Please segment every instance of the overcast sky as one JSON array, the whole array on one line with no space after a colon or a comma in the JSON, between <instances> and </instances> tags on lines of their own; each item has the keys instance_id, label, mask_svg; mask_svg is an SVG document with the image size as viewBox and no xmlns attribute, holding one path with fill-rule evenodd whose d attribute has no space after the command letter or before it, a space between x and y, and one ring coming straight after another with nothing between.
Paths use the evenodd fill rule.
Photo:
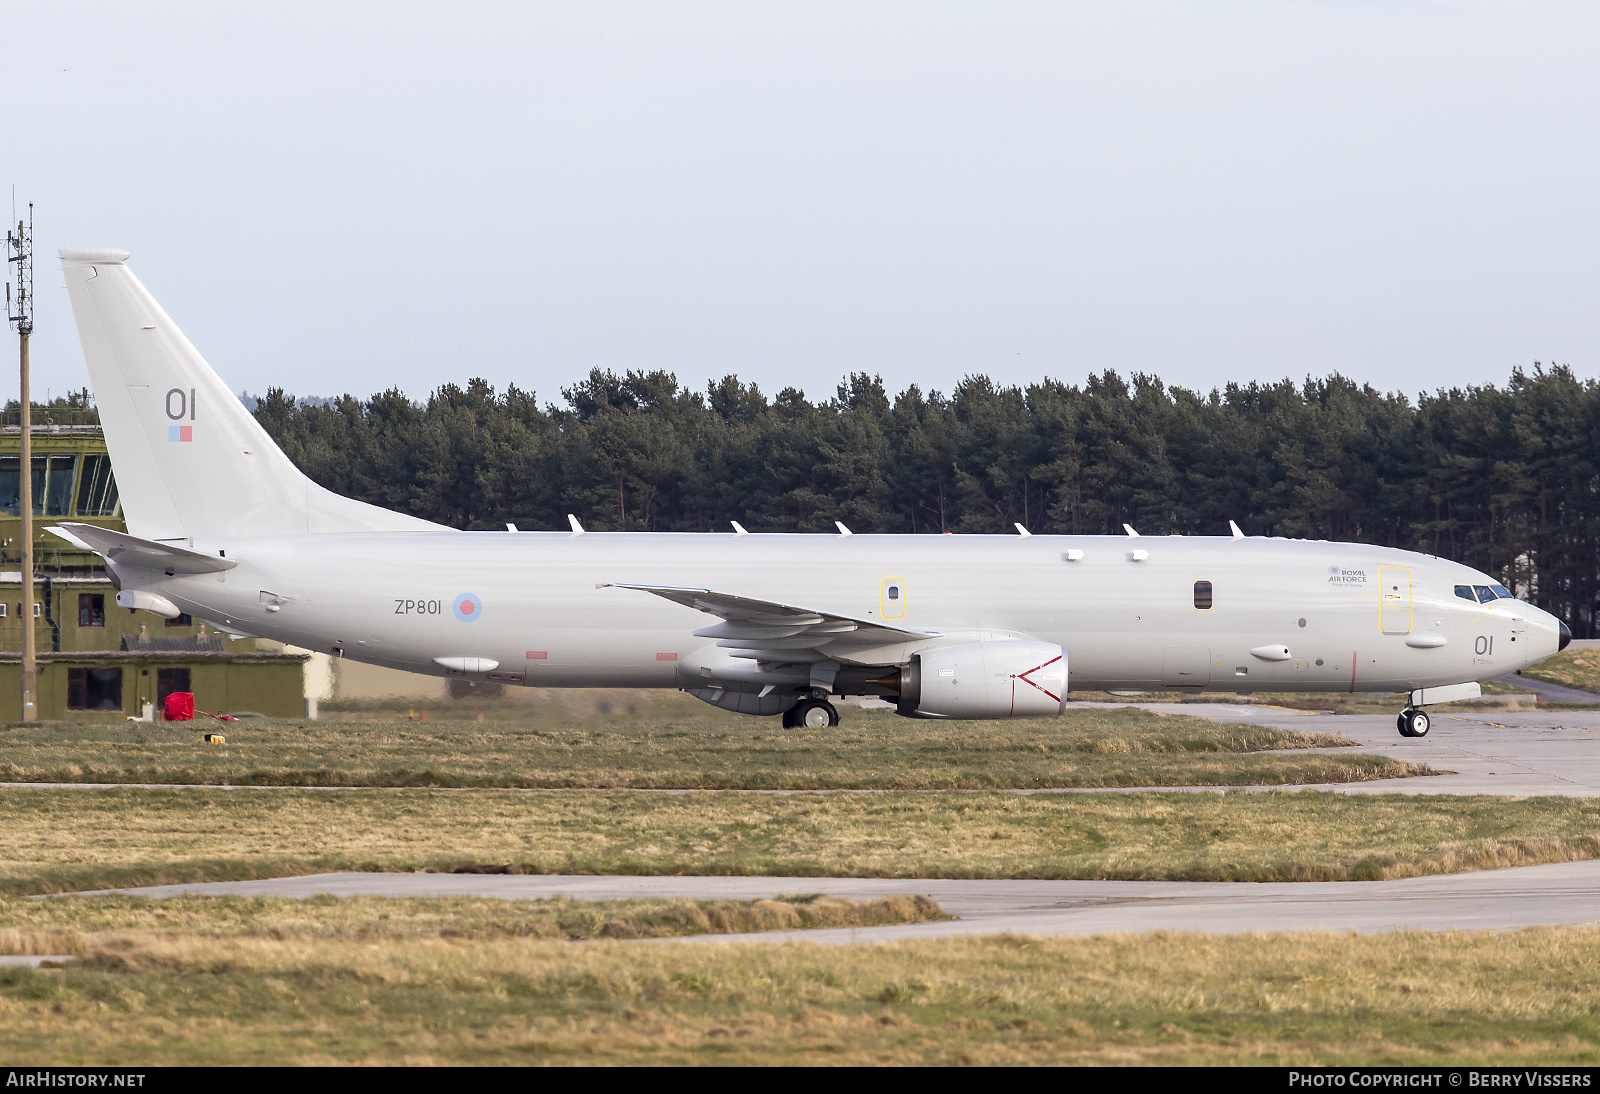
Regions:
<instances>
[{"instance_id":1,"label":"overcast sky","mask_svg":"<svg viewBox=\"0 0 1600 1094\"><path fill-rule=\"evenodd\" d=\"M40 268L34 390L58 393L87 382L54 251L59 246L128 248L135 271L234 389L366 394L396 385L417 398L449 379L515 382L549 400L591 368L672 370L694 386L727 373L823 398L851 370L947 391L971 372L1009 383L1143 370L1189 387L1337 372L1403 392L1505 379L1514 365L1557 360L1590 377L1600 365L1600 5L1578 2L1072 2L540 3L2 3L0 7L0 180L36 206Z\"/></svg>"}]
</instances>

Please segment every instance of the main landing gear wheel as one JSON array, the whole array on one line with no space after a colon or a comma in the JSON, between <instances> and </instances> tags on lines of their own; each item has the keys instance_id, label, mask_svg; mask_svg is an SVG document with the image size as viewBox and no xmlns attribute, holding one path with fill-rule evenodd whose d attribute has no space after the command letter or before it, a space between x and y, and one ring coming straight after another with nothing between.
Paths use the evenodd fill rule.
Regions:
<instances>
[{"instance_id":1,"label":"main landing gear wheel","mask_svg":"<svg viewBox=\"0 0 1600 1094\"><path fill-rule=\"evenodd\" d=\"M1407 737L1415 738L1426 737L1431 727L1431 720L1425 711L1414 709L1407 709L1398 716L1397 726L1401 735Z\"/></svg>"},{"instance_id":2,"label":"main landing gear wheel","mask_svg":"<svg viewBox=\"0 0 1600 1094\"><path fill-rule=\"evenodd\" d=\"M809 728L814 729L839 725L839 713L832 704L824 700L812 698L802 700L783 714L783 727L788 728Z\"/></svg>"}]
</instances>

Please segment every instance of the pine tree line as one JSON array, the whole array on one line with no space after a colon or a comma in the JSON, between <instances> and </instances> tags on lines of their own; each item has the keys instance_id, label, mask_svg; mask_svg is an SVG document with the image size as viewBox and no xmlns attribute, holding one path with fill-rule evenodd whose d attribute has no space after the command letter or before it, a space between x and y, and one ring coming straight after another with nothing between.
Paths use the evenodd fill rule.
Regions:
<instances>
[{"instance_id":1,"label":"pine tree line","mask_svg":"<svg viewBox=\"0 0 1600 1094\"><path fill-rule=\"evenodd\" d=\"M665 372L593 373L549 406L514 385L501 393L482 380L445 385L419 405L395 389L364 400L346 396L322 405L299 402L275 388L258 401L256 416L289 456L316 481L340 493L459 528L565 528L569 511L594 530L727 531L732 519L755 531L831 531L837 519L859 532L1006 533L1016 521L1035 533L1120 533L1124 521L1145 534L1226 535L1229 518L1253 535L1358 541L1423 550L1474 565L1569 621L1580 636L1595 634L1600 569L1600 386L1562 367L1535 367L1505 384L1446 390L1413 401L1340 377L1228 386L1207 394L1106 371L1080 387L1049 380L1018 389L971 376L947 396L912 386L892 398L876 376L852 374L826 402L813 403L792 387L771 398L732 375L694 392Z\"/></svg>"}]
</instances>

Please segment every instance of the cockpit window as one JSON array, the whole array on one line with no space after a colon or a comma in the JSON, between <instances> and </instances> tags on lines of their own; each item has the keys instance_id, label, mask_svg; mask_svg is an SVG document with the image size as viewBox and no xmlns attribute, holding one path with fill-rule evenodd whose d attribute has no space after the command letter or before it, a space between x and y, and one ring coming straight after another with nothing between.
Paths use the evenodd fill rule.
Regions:
<instances>
[{"instance_id":1,"label":"cockpit window","mask_svg":"<svg viewBox=\"0 0 1600 1094\"><path fill-rule=\"evenodd\" d=\"M1498 599L1515 599L1514 595L1501 584L1493 584L1489 586L1480 586L1458 585L1454 586L1454 592L1457 597L1470 601L1486 604Z\"/></svg>"}]
</instances>

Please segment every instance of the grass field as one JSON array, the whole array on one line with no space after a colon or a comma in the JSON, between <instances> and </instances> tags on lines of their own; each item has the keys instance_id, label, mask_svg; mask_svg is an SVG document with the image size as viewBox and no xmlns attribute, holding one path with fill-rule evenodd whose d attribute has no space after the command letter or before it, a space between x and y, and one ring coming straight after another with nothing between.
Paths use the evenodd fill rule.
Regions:
<instances>
[{"instance_id":1,"label":"grass field","mask_svg":"<svg viewBox=\"0 0 1600 1094\"><path fill-rule=\"evenodd\" d=\"M1600 1060L1600 935L1590 930L1537 930L1506 934L1207 936L1168 934L1071 939L959 939L834 948L809 945L539 941L480 932L447 938L421 908L384 916L383 902L308 902L263 929L232 902L193 900L171 905L168 919L152 927L152 903L70 898L21 910L56 922L34 929L74 941L84 959L57 970L0 969L0 1056L14 1064L844 1064L1246 1063L1251 1064L1589 1064ZM94 925L87 934L58 926L66 918ZM18 902L0 902L0 914L15 922ZM479 920L512 914L484 909Z\"/></svg>"},{"instance_id":2,"label":"grass field","mask_svg":"<svg viewBox=\"0 0 1600 1094\"><path fill-rule=\"evenodd\" d=\"M235 938L395 942L518 939L566 940L667 938L694 935L906 924L947 918L934 900L918 895L898 895L862 902L803 892L755 900L638 899L591 901L562 898L514 901L470 898L395 898L314 896L306 899L179 896L165 899L120 895L58 897L43 901L0 896L0 953L80 956L117 946L127 931L154 932L150 937Z\"/></svg>"},{"instance_id":3,"label":"grass field","mask_svg":"<svg viewBox=\"0 0 1600 1094\"><path fill-rule=\"evenodd\" d=\"M1524 676L1586 691L1600 692L1600 648L1594 647L1570 648L1522 672ZM1596 694L1596 701L1600 703L1600 694Z\"/></svg>"},{"instance_id":4,"label":"grass field","mask_svg":"<svg viewBox=\"0 0 1600 1094\"><path fill-rule=\"evenodd\" d=\"M1346 795L1312 792L1052 794L897 792L768 794L595 791L6 789L0 790L0 893L23 894L177 882L281 876L345 869L398 871L496 868L525 873L762 875L767 876L996 877L1225 880L1350 880L1409 876L1600 857L1600 799Z\"/></svg>"},{"instance_id":5,"label":"grass field","mask_svg":"<svg viewBox=\"0 0 1600 1094\"><path fill-rule=\"evenodd\" d=\"M316 723L249 718L222 728L213 723L58 722L11 726L0 733L0 781L115 782L242 785L777 789L884 788L912 789L1291 784L1358 781L1428 773L1427 769L1379 756L1281 752L1355 744L1339 736L1216 723L1189 716L1136 710L1074 711L1058 719L1010 722L945 722L902 719L887 711L848 709L842 726L821 730L783 730L775 720L735 716L674 695L604 712L510 701L456 702L433 710L429 722L410 720L404 707L356 709ZM226 745L205 744L202 734L221 729Z\"/></svg>"},{"instance_id":6,"label":"grass field","mask_svg":"<svg viewBox=\"0 0 1600 1094\"><path fill-rule=\"evenodd\" d=\"M1283 750L1349 745L1344 739L1117 708L1021 724L908 722L885 712L849 710L837 730L797 732L684 704L590 698L593 707L462 700L429 713L376 704L311 723L251 719L226 727L227 746L200 743L210 724L56 723L0 731L0 780L361 785L369 788L0 789L0 952L73 953L81 959L57 970L0 969L0 1058L22 1064L427 1063L1595 1063L1597 934L1579 930L1467 935L958 939L824 949L810 944L643 942L691 934L914 921L942 914L926 899L899 897L859 904L805 894L760 901L507 902L471 899L20 897L118 886L291 875L341 869L603 873L1092 878L1238 881L1377 879L1600 857L1600 801L1313 793L1007 793L1002 788L1348 781L1427 772L1380 757Z\"/></svg>"}]
</instances>

